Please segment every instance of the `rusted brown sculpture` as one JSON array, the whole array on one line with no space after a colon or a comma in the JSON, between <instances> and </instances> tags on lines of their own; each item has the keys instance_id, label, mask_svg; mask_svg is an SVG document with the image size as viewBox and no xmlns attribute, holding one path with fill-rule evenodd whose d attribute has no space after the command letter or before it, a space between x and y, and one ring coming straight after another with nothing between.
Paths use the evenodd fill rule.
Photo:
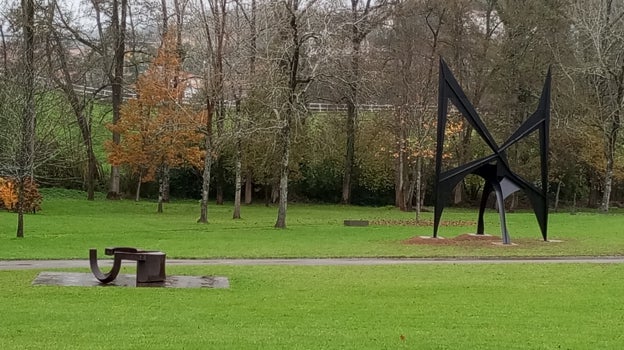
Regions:
<instances>
[{"instance_id":1,"label":"rusted brown sculpture","mask_svg":"<svg viewBox=\"0 0 624 350\"><path fill-rule=\"evenodd\" d=\"M104 273L99 269L97 257L97 249L90 249L89 254L91 271L98 280L103 283L110 283L116 278L120 270L122 260L131 260L137 262L137 266L136 279L137 285L144 283L151 283L164 282L166 277L165 270L165 262L166 254L159 251L147 251L129 247L114 247L112 248L105 248L105 255L113 256L114 260L112 269L108 273Z\"/></svg>"}]
</instances>

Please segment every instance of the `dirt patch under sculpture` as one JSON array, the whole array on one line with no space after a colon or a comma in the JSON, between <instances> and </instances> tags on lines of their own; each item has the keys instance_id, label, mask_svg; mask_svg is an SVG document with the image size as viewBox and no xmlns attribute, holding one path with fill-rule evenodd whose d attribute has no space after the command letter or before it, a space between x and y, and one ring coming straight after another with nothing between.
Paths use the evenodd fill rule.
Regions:
<instances>
[{"instance_id":1,"label":"dirt patch under sculpture","mask_svg":"<svg viewBox=\"0 0 624 350\"><path fill-rule=\"evenodd\" d=\"M502 244L502 239L500 235L479 235L466 233L452 238L435 238L428 236L418 236L402 241L403 244L412 245L426 245L467 246L480 247L491 246L514 247L520 245L524 247L531 246L537 246L546 242L538 238L534 239L528 238L516 238L512 237L512 244L508 245ZM409 220L393 219L378 219L370 221L370 225L377 226L406 226L429 227L433 227L433 221L429 220L421 220L417 221L413 219ZM449 221L440 221L440 227L476 227L477 223L473 221L461 220L453 220ZM557 240L551 240L545 243L552 242L562 242Z\"/></svg>"},{"instance_id":2,"label":"dirt patch under sculpture","mask_svg":"<svg viewBox=\"0 0 624 350\"><path fill-rule=\"evenodd\" d=\"M413 237L401 242L404 244L411 245L439 245L454 246L491 247L497 246L502 247L514 247L523 246L521 247L537 246L553 242L558 243L563 242L558 240L544 241L540 239L522 238L512 238L512 244L508 245L502 244L502 240L500 236L492 235L463 234L458 236L450 238L437 238L422 236Z\"/></svg>"},{"instance_id":3,"label":"dirt patch under sculpture","mask_svg":"<svg viewBox=\"0 0 624 350\"><path fill-rule=\"evenodd\" d=\"M495 243L502 242L501 237L489 235L464 234L451 238L444 238L422 237L421 236L413 237L403 241L404 244L417 245L452 245L489 246Z\"/></svg>"}]
</instances>

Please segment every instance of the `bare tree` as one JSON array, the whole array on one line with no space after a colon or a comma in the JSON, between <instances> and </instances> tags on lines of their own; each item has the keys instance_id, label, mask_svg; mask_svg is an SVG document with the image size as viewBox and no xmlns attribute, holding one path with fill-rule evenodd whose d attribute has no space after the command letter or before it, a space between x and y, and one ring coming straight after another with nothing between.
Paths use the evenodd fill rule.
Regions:
<instances>
[{"instance_id":1,"label":"bare tree","mask_svg":"<svg viewBox=\"0 0 624 350\"><path fill-rule=\"evenodd\" d=\"M208 65L204 71L206 123L205 130L204 149L206 153L202 178L202 195L198 223L208 223L208 199L214 150L213 129L213 119L215 114L219 122L223 120L225 111L224 107L223 86L224 79L223 74L224 55L223 54L226 43L227 4L227 0L199 0L196 5L199 12L204 48Z\"/></svg>"},{"instance_id":2,"label":"bare tree","mask_svg":"<svg viewBox=\"0 0 624 350\"><path fill-rule=\"evenodd\" d=\"M236 61L229 64L232 68L233 74L237 77L236 82L233 87L235 104L234 121L235 145L235 191L234 200L233 219L241 219L242 184L243 127L242 114L243 114L241 105L244 94L249 94L249 91L253 89L252 85L254 80L256 55L257 35L256 29L257 13L257 9L256 0L252 0L249 7L242 1L236 0L235 17L234 23L235 27L235 32L241 32L238 37L233 46L233 51L241 53ZM244 91L243 84L247 85L247 92ZM242 67L237 67L237 63ZM243 78L247 75L247 79Z\"/></svg>"},{"instance_id":3,"label":"bare tree","mask_svg":"<svg viewBox=\"0 0 624 350\"><path fill-rule=\"evenodd\" d=\"M113 116L113 124L117 123L120 118L120 108L123 101L123 93L124 67L127 9L128 7L127 0L112 0L111 30L113 35L114 44L113 49L113 61L109 78L111 83ZM118 166L111 166L111 179L109 191L107 195L108 199L120 199L120 171ZM120 135L114 132L112 136L114 143L120 144ZM98 30L102 32L102 27L98 10ZM99 8L95 1L93 1L94 8Z\"/></svg>"},{"instance_id":4,"label":"bare tree","mask_svg":"<svg viewBox=\"0 0 624 350\"><path fill-rule=\"evenodd\" d=\"M21 21L23 40L23 50L21 74L23 74L23 80L24 102L22 115L21 136L21 146L19 155L17 159L18 167L17 188L18 202L17 206L18 210L17 238L24 237L24 224L23 222L25 209L23 205L24 201L25 183L34 179L33 169L34 163L36 114L35 105L35 7L34 0L21 0Z\"/></svg>"},{"instance_id":5,"label":"bare tree","mask_svg":"<svg viewBox=\"0 0 624 350\"><path fill-rule=\"evenodd\" d=\"M622 126L622 114L624 107L624 51L624 5L621 1L605 0L593 0L589 1L574 1L570 11L578 41L576 56L579 65L575 71L580 86L585 85L589 88L585 92L592 97L597 115L591 119L592 125L602 134L604 159L603 192L600 208L604 213L608 211L612 192L616 151L620 142L620 130Z\"/></svg>"},{"instance_id":6,"label":"bare tree","mask_svg":"<svg viewBox=\"0 0 624 350\"><path fill-rule=\"evenodd\" d=\"M34 0L22 0L19 5L14 8L12 21L14 30L14 39L11 43L14 47L11 56L5 51L6 56L19 58L6 61L0 82L0 101L4 107L0 109L0 126L2 130L0 137L0 176L8 176L13 179L16 185L17 199L17 225L16 236L20 238L24 237L25 195L25 184L34 181L35 151L36 110L35 106L36 86L35 78L38 71L36 64L36 40L37 28L35 18L36 5ZM4 19L10 20L5 14Z\"/></svg>"},{"instance_id":7,"label":"bare tree","mask_svg":"<svg viewBox=\"0 0 624 350\"><path fill-rule=\"evenodd\" d=\"M304 50L309 41L315 38L317 34L312 31L306 31L305 22L309 17L316 0L283 0L279 2L278 14L280 22L280 33L284 40L285 46L281 52L280 72L285 78L285 95L282 106L277 112L279 121L281 125L278 135L279 143L279 152L281 156L279 188L279 202L277 219L275 228L286 228L286 220L288 196L288 186L291 136L292 129L301 110L303 92L312 80L313 68L304 75L303 71L304 65Z\"/></svg>"},{"instance_id":8,"label":"bare tree","mask_svg":"<svg viewBox=\"0 0 624 350\"><path fill-rule=\"evenodd\" d=\"M347 106L346 133L347 138L341 202L347 205L351 200L351 193L353 178L353 171L355 160L355 148L356 130L358 115L359 96L362 88L361 79L361 74L362 44L370 33L376 28L384 23L391 13L391 6L396 1L386 0L373 1L371 0L350 0L349 18L346 22L346 27L350 40L349 55L350 59L348 72L346 82L347 88L345 92L345 98Z\"/></svg>"},{"instance_id":9,"label":"bare tree","mask_svg":"<svg viewBox=\"0 0 624 350\"><path fill-rule=\"evenodd\" d=\"M118 123L120 116L120 108L123 101L124 71L127 23L128 0L113 0L109 3L105 3L95 0L90 0L92 10L95 21L95 37L82 31L73 24L59 11L57 15L65 30L69 31L74 39L92 50L101 58L101 69L111 87L113 124ZM111 166L111 174L109 190L107 195L107 199L120 199L120 171L118 166ZM114 131L111 138L116 145L120 143L120 135ZM106 17L110 9L110 14L108 20Z\"/></svg>"},{"instance_id":10,"label":"bare tree","mask_svg":"<svg viewBox=\"0 0 624 350\"><path fill-rule=\"evenodd\" d=\"M81 84L86 87L86 82L84 68L80 74L76 74L76 64L70 68L70 60L69 51L65 44L69 37L60 32L61 27L56 25L54 22L55 13L61 11L55 0L50 2L47 12L47 20L46 53L49 70L48 76L53 80L55 85L64 93L68 101L75 116L82 138L85 149L87 164L86 184L88 200L94 200L95 196L95 181L98 174L98 165L93 147L93 143L91 119L88 108L95 96L88 96L84 89L81 94L75 87L77 78Z\"/></svg>"}]
</instances>

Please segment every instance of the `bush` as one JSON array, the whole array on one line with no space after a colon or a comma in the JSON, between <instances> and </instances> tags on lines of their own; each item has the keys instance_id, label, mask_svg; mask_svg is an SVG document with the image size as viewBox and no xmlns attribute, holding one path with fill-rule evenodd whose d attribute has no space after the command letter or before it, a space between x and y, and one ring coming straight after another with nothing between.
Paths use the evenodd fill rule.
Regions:
<instances>
[{"instance_id":1,"label":"bush","mask_svg":"<svg viewBox=\"0 0 624 350\"><path fill-rule=\"evenodd\" d=\"M0 207L10 211L16 212L18 208L18 186L16 180L9 178L0 178ZM41 194L39 192L37 183L30 178L26 178L24 184L24 211L30 212L34 212L40 209L42 198Z\"/></svg>"}]
</instances>

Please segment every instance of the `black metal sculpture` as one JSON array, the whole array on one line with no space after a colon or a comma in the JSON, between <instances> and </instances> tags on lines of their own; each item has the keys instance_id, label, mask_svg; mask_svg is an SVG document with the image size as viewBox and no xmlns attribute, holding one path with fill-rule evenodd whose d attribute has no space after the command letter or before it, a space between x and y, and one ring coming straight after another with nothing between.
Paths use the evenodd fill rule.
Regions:
<instances>
[{"instance_id":1,"label":"black metal sculpture","mask_svg":"<svg viewBox=\"0 0 624 350\"><path fill-rule=\"evenodd\" d=\"M433 236L437 237L442 212L450 197L452 189L469 174L473 174L483 177L485 182L479 213L477 231L478 236L484 234L484 226L483 217L487 200L490 194L494 192L496 196L501 224L502 240L505 245L511 243L506 225L504 203L505 198L519 190L524 191L532 205L536 217L540 227L543 239L547 241L548 199L547 195L548 177L547 159L548 149L550 110L550 95L551 73L549 67L537 110L499 147L496 143L456 80L444 60L440 59L436 160L434 229ZM449 100L450 100L491 150L492 154L444 172L441 171L442 156ZM539 137L541 161L541 189L511 171L507 158L506 151L509 147L530 134L539 129Z\"/></svg>"},{"instance_id":2,"label":"black metal sculpture","mask_svg":"<svg viewBox=\"0 0 624 350\"><path fill-rule=\"evenodd\" d=\"M165 269L165 253L158 251L146 251L128 247L116 247L112 248L105 248L105 254L114 257L113 266L109 273L102 273L98 266L97 253L96 249L89 249L90 267L92 272L97 279L103 283L110 283L116 278L120 270L122 260L128 260L137 261L137 266L136 279L137 285L144 283L164 282L166 278Z\"/></svg>"}]
</instances>

